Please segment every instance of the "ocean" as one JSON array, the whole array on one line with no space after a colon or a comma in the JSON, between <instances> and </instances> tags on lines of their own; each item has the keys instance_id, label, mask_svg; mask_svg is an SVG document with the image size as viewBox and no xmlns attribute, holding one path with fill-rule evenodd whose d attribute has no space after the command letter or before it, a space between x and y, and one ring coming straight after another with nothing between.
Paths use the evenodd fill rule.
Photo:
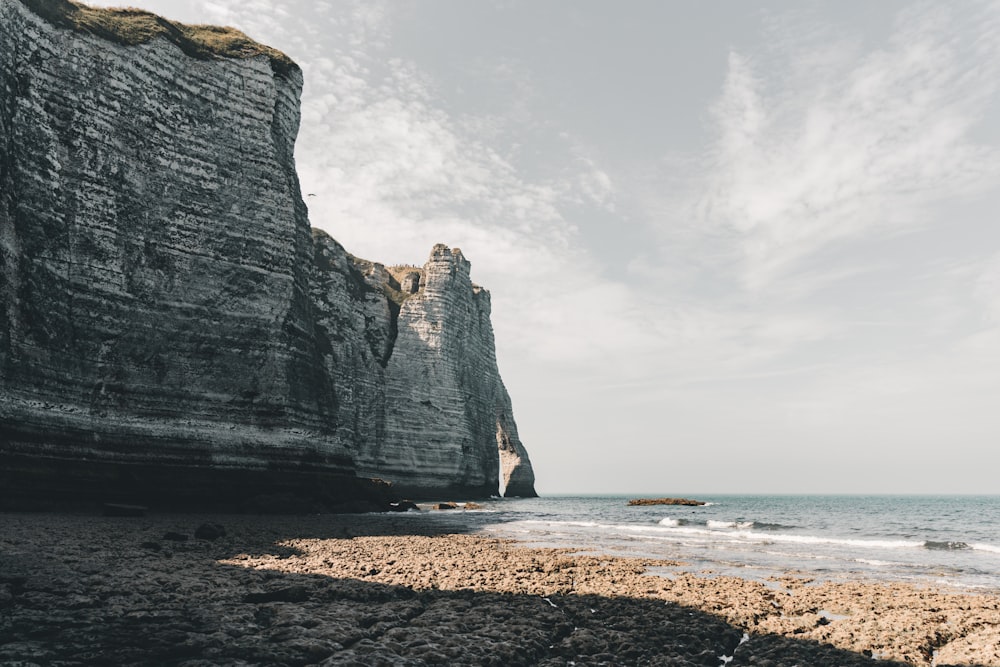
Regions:
<instances>
[{"instance_id":1,"label":"ocean","mask_svg":"<svg viewBox=\"0 0 1000 667\"><path fill-rule=\"evenodd\" d=\"M627 496L563 496L528 499L497 499L482 503L484 509L460 513L471 529L482 534L515 539L532 546L566 547L594 553L682 560L686 566L663 569L659 574L686 570L708 576L731 575L763 581L792 572L822 580L857 579L906 582L932 586L945 586L980 592L1000 592L1000 496L888 496L694 495L707 506L627 506Z\"/></svg>"}]
</instances>

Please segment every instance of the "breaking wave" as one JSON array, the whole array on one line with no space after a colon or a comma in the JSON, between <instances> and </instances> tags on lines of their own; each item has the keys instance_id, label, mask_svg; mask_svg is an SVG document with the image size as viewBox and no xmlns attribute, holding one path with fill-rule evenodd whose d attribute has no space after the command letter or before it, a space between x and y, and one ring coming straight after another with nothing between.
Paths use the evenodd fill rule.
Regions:
<instances>
[{"instance_id":1,"label":"breaking wave","mask_svg":"<svg viewBox=\"0 0 1000 667\"><path fill-rule=\"evenodd\" d=\"M730 529L734 528L739 529L749 529L754 527L755 523L752 521L736 522L738 521L726 521L708 520L706 524L709 529Z\"/></svg>"}]
</instances>

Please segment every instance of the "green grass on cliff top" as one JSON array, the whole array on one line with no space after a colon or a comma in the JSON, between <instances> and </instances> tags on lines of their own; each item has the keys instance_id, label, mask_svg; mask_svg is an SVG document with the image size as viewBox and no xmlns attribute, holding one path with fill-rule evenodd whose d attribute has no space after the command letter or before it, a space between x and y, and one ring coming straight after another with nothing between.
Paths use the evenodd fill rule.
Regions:
<instances>
[{"instance_id":1,"label":"green grass on cliff top","mask_svg":"<svg viewBox=\"0 0 1000 667\"><path fill-rule=\"evenodd\" d=\"M107 9L90 7L70 0L21 0L30 10L56 26L93 34L118 44L135 45L146 43L157 37L162 36L178 46L188 55L205 61L216 57L233 58L249 58L267 55L276 74L286 75L298 67L289 57L277 50L256 42L240 31L233 28L203 25L187 25L173 22L146 11L134 8Z\"/></svg>"}]
</instances>

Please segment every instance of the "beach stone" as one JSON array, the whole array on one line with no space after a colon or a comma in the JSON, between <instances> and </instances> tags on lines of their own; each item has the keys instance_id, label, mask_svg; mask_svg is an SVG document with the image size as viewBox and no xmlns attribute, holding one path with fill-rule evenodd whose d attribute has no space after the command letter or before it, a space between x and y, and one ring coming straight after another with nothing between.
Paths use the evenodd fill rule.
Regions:
<instances>
[{"instance_id":1,"label":"beach stone","mask_svg":"<svg viewBox=\"0 0 1000 667\"><path fill-rule=\"evenodd\" d=\"M188 535L172 531L167 531L162 537L163 540L179 542L183 542L189 539Z\"/></svg>"},{"instance_id":2,"label":"beach stone","mask_svg":"<svg viewBox=\"0 0 1000 667\"><path fill-rule=\"evenodd\" d=\"M226 532L225 528L221 525L216 523L203 523L195 530L194 535L196 539L211 541L213 541L225 536Z\"/></svg>"}]
</instances>

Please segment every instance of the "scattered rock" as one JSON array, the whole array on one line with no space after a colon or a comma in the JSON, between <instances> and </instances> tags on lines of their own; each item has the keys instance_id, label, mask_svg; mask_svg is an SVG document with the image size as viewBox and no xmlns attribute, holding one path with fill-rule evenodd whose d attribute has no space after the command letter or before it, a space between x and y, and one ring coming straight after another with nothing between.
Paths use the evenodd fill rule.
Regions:
<instances>
[{"instance_id":1,"label":"scattered rock","mask_svg":"<svg viewBox=\"0 0 1000 667\"><path fill-rule=\"evenodd\" d=\"M153 551L160 551L162 547L158 542L151 541L148 541L141 543L140 547Z\"/></svg>"},{"instance_id":2,"label":"scattered rock","mask_svg":"<svg viewBox=\"0 0 1000 667\"><path fill-rule=\"evenodd\" d=\"M163 535L162 539L170 541L181 542L187 541L189 539L188 535L172 531L169 531Z\"/></svg>"},{"instance_id":3,"label":"scattered rock","mask_svg":"<svg viewBox=\"0 0 1000 667\"><path fill-rule=\"evenodd\" d=\"M458 504L454 502L443 502L435 505L433 509L442 510L449 510L458 509Z\"/></svg>"},{"instance_id":4,"label":"scattered rock","mask_svg":"<svg viewBox=\"0 0 1000 667\"><path fill-rule=\"evenodd\" d=\"M226 535L225 529L222 525L213 523L204 523L195 530L194 536L198 539L213 541Z\"/></svg>"},{"instance_id":5,"label":"scattered rock","mask_svg":"<svg viewBox=\"0 0 1000 667\"><path fill-rule=\"evenodd\" d=\"M464 509L469 510L482 509L481 505L475 502L469 502L464 503Z\"/></svg>"}]
</instances>

